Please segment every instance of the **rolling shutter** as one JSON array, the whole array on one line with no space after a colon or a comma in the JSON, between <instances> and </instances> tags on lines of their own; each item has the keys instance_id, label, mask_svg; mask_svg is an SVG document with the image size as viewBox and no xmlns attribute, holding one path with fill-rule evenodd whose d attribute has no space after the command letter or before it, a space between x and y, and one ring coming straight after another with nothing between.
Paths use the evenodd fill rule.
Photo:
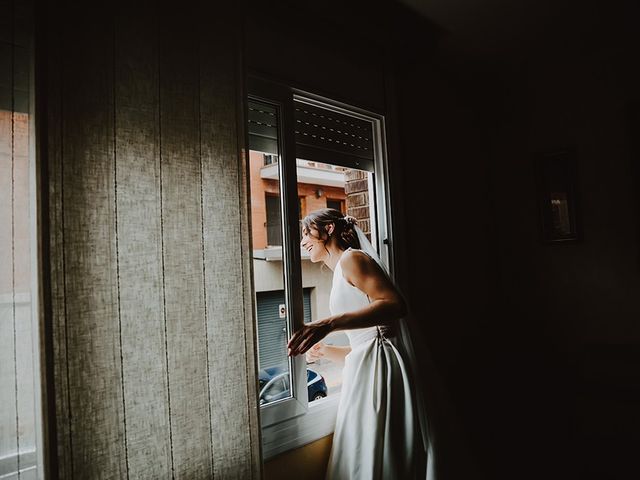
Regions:
<instances>
[{"instance_id":1,"label":"rolling shutter","mask_svg":"<svg viewBox=\"0 0 640 480\"><path fill-rule=\"evenodd\" d=\"M287 361L286 348L287 339L286 336L286 318L280 318L279 313L279 306L285 303L285 298L284 291L257 292L257 309L259 340L259 368L266 368L281 365L285 365ZM303 289L303 297L304 319L305 323L311 321L311 311L310 288Z\"/></svg>"},{"instance_id":2,"label":"rolling shutter","mask_svg":"<svg viewBox=\"0 0 640 480\"><path fill-rule=\"evenodd\" d=\"M294 100L294 119L293 117L296 149L296 158L321 162L369 171L374 171L374 157L373 126L372 122L328 108L298 100ZM248 101L248 110L249 149L278 155L278 116L277 109L264 104Z\"/></svg>"},{"instance_id":3,"label":"rolling shutter","mask_svg":"<svg viewBox=\"0 0 640 480\"><path fill-rule=\"evenodd\" d=\"M249 149L275 155L278 155L278 122L277 111L275 107L271 107L263 103L257 103L250 101L248 103L248 117L249 145Z\"/></svg>"},{"instance_id":4,"label":"rolling shutter","mask_svg":"<svg viewBox=\"0 0 640 480\"><path fill-rule=\"evenodd\" d=\"M296 151L297 158L311 160L365 170L373 171L374 164L373 137L373 127L371 122L364 120L329 109L299 101L294 101L294 108Z\"/></svg>"}]
</instances>

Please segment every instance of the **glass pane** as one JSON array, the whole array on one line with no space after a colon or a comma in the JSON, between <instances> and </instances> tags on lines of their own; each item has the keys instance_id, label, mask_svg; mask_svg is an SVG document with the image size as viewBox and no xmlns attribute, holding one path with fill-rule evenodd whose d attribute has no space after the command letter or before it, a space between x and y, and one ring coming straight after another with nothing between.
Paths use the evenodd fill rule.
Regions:
<instances>
[{"instance_id":1,"label":"glass pane","mask_svg":"<svg viewBox=\"0 0 640 480\"><path fill-rule=\"evenodd\" d=\"M32 266L35 262L36 251L33 242L35 238L35 220L32 213L35 199L34 185L33 154L29 146L34 134L32 130L33 120L30 110L30 53L26 47L17 41L10 43L0 43L0 337L0 478L35 478L39 474L36 451L40 429L36 413L39 403L37 385L37 365L34 361L34 349L37 344L37 329L33 327L37 318L37 293L34 289ZM23 19L13 18L17 22Z\"/></svg>"},{"instance_id":2,"label":"glass pane","mask_svg":"<svg viewBox=\"0 0 640 480\"><path fill-rule=\"evenodd\" d=\"M361 229L371 239L374 215L373 174L369 172L315 161L297 159L298 196L300 200L300 214L301 218L316 210L324 208L335 208L356 218ZM317 320L330 316L329 305L329 297L332 284L333 272L322 263L311 263L307 250L301 249L302 267L302 280L305 291L309 291L309 315L305 314L305 322ZM309 400L313 406L313 401L330 396L338 395L341 389L343 362L336 362L323 358L308 363L309 381ZM335 332L323 339L326 344L346 352L345 348L350 346L345 332ZM319 375L321 379L316 379L314 373Z\"/></svg>"},{"instance_id":3,"label":"glass pane","mask_svg":"<svg viewBox=\"0 0 640 480\"><path fill-rule=\"evenodd\" d=\"M268 382L261 393L260 398L260 404L268 403L288 397L289 385L288 378L288 374L281 374ZM287 380L285 382L285 375Z\"/></svg>"},{"instance_id":4,"label":"glass pane","mask_svg":"<svg viewBox=\"0 0 640 480\"><path fill-rule=\"evenodd\" d=\"M282 237L283 226L282 215L278 145L279 127L278 111L276 107L262 102L249 101L250 177L254 278L255 285L258 332L258 353L260 396L260 405L291 397L288 379L290 364L286 349L288 324L283 264Z\"/></svg>"}]
</instances>

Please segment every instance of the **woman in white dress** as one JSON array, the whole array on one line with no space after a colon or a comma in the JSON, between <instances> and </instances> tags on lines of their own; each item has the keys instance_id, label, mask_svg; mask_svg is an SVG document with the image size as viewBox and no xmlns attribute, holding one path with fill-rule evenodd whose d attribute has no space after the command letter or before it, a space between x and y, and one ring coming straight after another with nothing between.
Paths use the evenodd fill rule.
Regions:
<instances>
[{"instance_id":1,"label":"woman in white dress","mask_svg":"<svg viewBox=\"0 0 640 480\"><path fill-rule=\"evenodd\" d=\"M344 360L343 381L327 474L327 480L420 479L436 479L424 412L420 410L407 359L390 340L400 333L400 319L406 314L406 304L384 269L375 252L353 218L333 209L323 209L312 213L302 221L302 247L308 251L312 262L323 262L334 271L330 302L330 317L306 324L293 335L288 344L289 355L307 354L308 359L325 358L336 361ZM327 346L322 340L328 333L343 329L350 340L350 347Z\"/></svg>"}]
</instances>

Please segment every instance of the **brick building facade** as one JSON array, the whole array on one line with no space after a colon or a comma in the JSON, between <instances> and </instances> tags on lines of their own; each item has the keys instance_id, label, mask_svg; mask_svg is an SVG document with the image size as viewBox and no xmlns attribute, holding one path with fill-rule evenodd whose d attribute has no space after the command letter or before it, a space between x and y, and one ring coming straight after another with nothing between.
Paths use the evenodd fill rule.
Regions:
<instances>
[{"instance_id":1,"label":"brick building facade","mask_svg":"<svg viewBox=\"0 0 640 480\"><path fill-rule=\"evenodd\" d=\"M303 163L305 169L315 169L319 172L328 171L337 174L341 178L340 186L330 185L319 176L316 183L298 181L298 193L300 213L300 219L316 210L329 207L338 208L344 213L354 216L358 221L358 225L369 238L371 233L369 180L367 172L332 166L316 162L298 161ZM267 228L271 220L267 205L268 197L279 197L279 187L278 178L271 174L264 175L265 169L274 169L274 165L266 162L265 158L270 156L256 151L250 151L250 178L253 249L263 249L273 245L269 244Z\"/></svg>"}]
</instances>

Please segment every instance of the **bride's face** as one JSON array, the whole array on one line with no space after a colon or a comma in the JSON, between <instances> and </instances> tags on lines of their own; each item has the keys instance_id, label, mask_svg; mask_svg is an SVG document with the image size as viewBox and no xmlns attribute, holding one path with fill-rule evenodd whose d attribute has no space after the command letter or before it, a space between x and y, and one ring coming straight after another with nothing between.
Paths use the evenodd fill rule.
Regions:
<instances>
[{"instance_id":1,"label":"bride's face","mask_svg":"<svg viewBox=\"0 0 640 480\"><path fill-rule=\"evenodd\" d=\"M320 232L313 226L309 229L303 227L302 234L302 239L300 245L309 253L310 259L313 263L323 261L327 254L325 246L325 241L320 238Z\"/></svg>"}]
</instances>

